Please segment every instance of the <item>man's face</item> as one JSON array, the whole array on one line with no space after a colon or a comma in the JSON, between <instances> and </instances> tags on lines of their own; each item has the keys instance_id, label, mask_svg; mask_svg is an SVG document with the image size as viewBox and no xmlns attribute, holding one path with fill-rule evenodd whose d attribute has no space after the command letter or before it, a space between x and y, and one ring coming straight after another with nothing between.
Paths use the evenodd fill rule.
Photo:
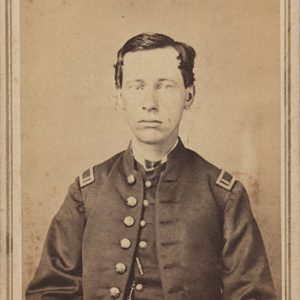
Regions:
<instances>
[{"instance_id":1,"label":"man's face","mask_svg":"<svg viewBox=\"0 0 300 300\"><path fill-rule=\"evenodd\" d=\"M177 58L178 54L174 48L170 47L167 48L139 51L126 54L124 58L123 75L123 84L120 90L120 95L128 123L131 129L138 141L148 144L160 144L166 141L177 137L180 123L184 108L188 108L192 104L193 96L193 87L185 88L182 74L178 68L179 62Z\"/></svg>"}]
</instances>

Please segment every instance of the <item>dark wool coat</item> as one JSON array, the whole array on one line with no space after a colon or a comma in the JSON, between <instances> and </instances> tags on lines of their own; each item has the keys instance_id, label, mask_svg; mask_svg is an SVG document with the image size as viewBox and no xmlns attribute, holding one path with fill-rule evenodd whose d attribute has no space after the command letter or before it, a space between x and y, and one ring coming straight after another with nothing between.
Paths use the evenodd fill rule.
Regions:
<instances>
[{"instance_id":1,"label":"dark wool coat","mask_svg":"<svg viewBox=\"0 0 300 300\"><path fill-rule=\"evenodd\" d=\"M216 183L220 170L192 151L186 149L180 141L175 149L169 154L166 169L162 172L156 194L155 227L155 235L160 274L164 296L168 300L194 299L199 300L244 300L248 299L263 300L275 299L272 281L263 243L257 224L252 214L246 190L240 182L236 181L232 188L225 188ZM40 264L36 273L26 292L27 300L112 299L111 288L116 287L119 292L113 298L123 299L125 288L128 283L129 271L122 274L116 274L115 265L120 262L126 264L129 270L133 263L141 216L144 185L141 176L134 168L134 160L129 146L127 150L96 166L75 181L70 187L64 203L52 221L48 232ZM138 221L130 228L124 225L123 220L128 214ZM122 249L119 242L124 238L129 239L132 243L129 249ZM136 206L129 206L127 200L131 195L137 199Z\"/></svg>"}]
</instances>

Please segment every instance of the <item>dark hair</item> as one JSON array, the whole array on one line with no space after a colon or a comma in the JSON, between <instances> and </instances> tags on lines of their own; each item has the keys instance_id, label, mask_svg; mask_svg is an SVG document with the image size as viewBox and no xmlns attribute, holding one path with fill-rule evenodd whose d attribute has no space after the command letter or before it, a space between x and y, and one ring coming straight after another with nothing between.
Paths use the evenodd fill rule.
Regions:
<instances>
[{"instance_id":1,"label":"dark hair","mask_svg":"<svg viewBox=\"0 0 300 300\"><path fill-rule=\"evenodd\" d=\"M194 60L196 53L194 49L190 46L184 43L179 42L175 41L167 35L156 33L143 33L138 35L137 35L128 40L118 52L117 57L117 63L114 65L115 69L115 82L116 88L121 88L122 84L123 76L122 67L124 63L124 57L126 53L131 52L161 48L169 47L173 47L179 54L177 58L180 62L178 67L180 70L183 77L185 87L192 86L195 80L193 70L194 64Z\"/></svg>"}]
</instances>

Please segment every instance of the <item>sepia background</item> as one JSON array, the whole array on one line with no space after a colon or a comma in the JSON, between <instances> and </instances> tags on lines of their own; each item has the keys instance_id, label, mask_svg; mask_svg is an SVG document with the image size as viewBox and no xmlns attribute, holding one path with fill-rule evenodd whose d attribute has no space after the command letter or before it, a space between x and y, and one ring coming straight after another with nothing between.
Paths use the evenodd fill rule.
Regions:
<instances>
[{"instance_id":1,"label":"sepia background","mask_svg":"<svg viewBox=\"0 0 300 300\"><path fill-rule=\"evenodd\" d=\"M161 32L193 46L197 52L195 71L196 75L196 97L192 110L186 112L182 125L181 136L184 143L208 160L234 174L243 182L249 193L254 214L260 226L267 250L276 289L279 295L281 289L280 264L280 56L279 1L270 0L266 1L256 0L249 1L187 0L183 1L171 0L115 0L111 1L88 0L23 0L21 4L21 85L22 169L23 281L24 289L32 277L39 260L45 236L51 219L62 203L68 187L77 175L92 165L108 158L128 145L129 133L125 121L117 109L114 94L113 68L116 52L128 38L141 32Z\"/></svg>"}]
</instances>

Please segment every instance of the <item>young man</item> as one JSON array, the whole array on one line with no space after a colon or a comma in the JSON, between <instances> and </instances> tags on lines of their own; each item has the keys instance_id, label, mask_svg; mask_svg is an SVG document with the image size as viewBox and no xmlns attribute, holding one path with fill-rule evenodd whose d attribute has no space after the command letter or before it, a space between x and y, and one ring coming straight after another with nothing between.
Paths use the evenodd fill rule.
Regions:
<instances>
[{"instance_id":1,"label":"young man","mask_svg":"<svg viewBox=\"0 0 300 300\"><path fill-rule=\"evenodd\" d=\"M178 136L179 127L183 112L191 107L194 97L194 76L193 71L195 52L193 48L161 34L141 34L129 39L119 51L115 71L115 80L123 110L132 132L132 138L127 150L116 155L110 159L85 171L70 187L64 203L51 223L39 267L26 292L27 299L125 299L140 299L257 300L275 299L273 285L261 235L252 214L247 194L242 184L226 172L217 168L192 151L185 148Z\"/></svg>"}]
</instances>

